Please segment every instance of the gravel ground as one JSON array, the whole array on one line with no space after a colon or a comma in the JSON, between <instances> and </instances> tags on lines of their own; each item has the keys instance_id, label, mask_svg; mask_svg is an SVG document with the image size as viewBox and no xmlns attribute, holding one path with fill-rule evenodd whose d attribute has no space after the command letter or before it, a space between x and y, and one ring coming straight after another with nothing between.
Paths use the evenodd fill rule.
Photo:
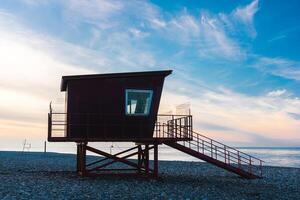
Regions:
<instances>
[{"instance_id":1,"label":"gravel ground","mask_svg":"<svg viewBox=\"0 0 300 200\"><path fill-rule=\"evenodd\" d=\"M165 161L159 161L160 179L158 180L127 177L109 177L83 178L76 175L75 170L76 159L74 155L53 153L32 153L10 152L0 152L0 199L207 199L269 199L300 199L300 168L264 167L264 179L248 180L240 178L233 174L217 168L207 163L193 162ZM96 159L91 156L87 159Z\"/></svg>"}]
</instances>

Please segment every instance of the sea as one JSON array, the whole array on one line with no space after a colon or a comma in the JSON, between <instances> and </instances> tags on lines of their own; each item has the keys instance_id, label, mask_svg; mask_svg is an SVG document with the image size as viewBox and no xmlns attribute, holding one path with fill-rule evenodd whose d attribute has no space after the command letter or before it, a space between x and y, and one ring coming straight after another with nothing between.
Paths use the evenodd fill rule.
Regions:
<instances>
[{"instance_id":1,"label":"sea","mask_svg":"<svg viewBox=\"0 0 300 200\"><path fill-rule=\"evenodd\" d=\"M300 147L235 147L243 152L263 160L265 166L295 167L300 169ZM159 148L159 156L158 154L160 160L185 161L202 162L200 160L177 150L164 145L160 145ZM19 142L17 146L5 144L0 142L0 151L19 151L40 152L44 151L44 142L35 143L31 143L28 140L27 143L24 147L24 143ZM89 143L89 145L95 147L112 154L117 153L126 149L132 147L133 143L115 143L108 142L104 143ZM76 154L76 145L73 143L52 143L46 142L46 151L49 152L67 153Z\"/></svg>"}]
</instances>

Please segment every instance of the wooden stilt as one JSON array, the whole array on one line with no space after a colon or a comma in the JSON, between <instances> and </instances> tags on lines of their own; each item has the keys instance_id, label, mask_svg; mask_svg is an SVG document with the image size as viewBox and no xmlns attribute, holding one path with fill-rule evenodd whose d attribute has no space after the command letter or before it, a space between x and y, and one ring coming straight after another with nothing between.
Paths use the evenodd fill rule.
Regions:
<instances>
[{"instance_id":1,"label":"wooden stilt","mask_svg":"<svg viewBox=\"0 0 300 200\"><path fill-rule=\"evenodd\" d=\"M77 172L79 175L84 176L86 169L86 149L87 143L77 143Z\"/></svg>"},{"instance_id":2,"label":"wooden stilt","mask_svg":"<svg viewBox=\"0 0 300 200\"><path fill-rule=\"evenodd\" d=\"M86 171L86 149L87 143L82 143L81 151L82 151L81 166L81 176L84 176Z\"/></svg>"},{"instance_id":3,"label":"wooden stilt","mask_svg":"<svg viewBox=\"0 0 300 200\"><path fill-rule=\"evenodd\" d=\"M80 143L77 143L77 173L79 174L81 167L80 168L81 158L81 147Z\"/></svg>"},{"instance_id":4,"label":"wooden stilt","mask_svg":"<svg viewBox=\"0 0 300 200\"><path fill-rule=\"evenodd\" d=\"M153 174L156 179L158 176L158 144L154 144L154 165Z\"/></svg>"},{"instance_id":5,"label":"wooden stilt","mask_svg":"<svg viewBox=\"0 0 300 200\"><path fill-rule=\"evenodd\" d=\"M142 159L143 154L141 145L138 145L138 173L140 174L141 173L142 163L143 160Z\"/></svg>"},{"instance_id":6,"label":"wooden stilt","mask_svg":"<svg viewBox=\"0 0 300 200\"><path fill-rule=\"evenodd\" d=\"M145 165L145 172L148 176L149 172L149 145L147 144L146 143L144 151L145 157L145 161L144 159Z\"/></svg>"}]
</instances>

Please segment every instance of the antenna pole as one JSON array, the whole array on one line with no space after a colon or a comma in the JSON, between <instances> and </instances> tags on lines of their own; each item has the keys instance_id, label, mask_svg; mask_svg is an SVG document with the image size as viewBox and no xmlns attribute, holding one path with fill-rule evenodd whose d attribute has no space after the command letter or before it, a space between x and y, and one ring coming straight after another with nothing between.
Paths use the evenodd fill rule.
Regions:
<instances>
[{"instance_id":1,"label":"antenna pole","mask_svg":"<svg viewBox=\"0 0 300 200\"><path fill-rule=\"evenodd\" d=\"M47 149L46 145L47 145L46 141L44 141L44 153L46 153Z\"/></svg>"}]
</instances>

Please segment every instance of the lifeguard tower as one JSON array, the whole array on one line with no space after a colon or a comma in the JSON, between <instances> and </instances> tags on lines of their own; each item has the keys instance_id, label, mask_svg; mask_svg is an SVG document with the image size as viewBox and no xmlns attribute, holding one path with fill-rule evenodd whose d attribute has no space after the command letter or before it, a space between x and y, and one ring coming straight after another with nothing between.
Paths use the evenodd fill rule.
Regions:
<instances>
[{"instance_id":1,"label":"lifeguard tower","mask_svg":"<svg viewBox=\"0 0 300 200\"><path fill-rule=\"evenodd\" d=\"M67 76L62 76L61 91L65 93L65 112L55 112L50 103L50 111L48 115L48 142L75 142L77 146L77 173L83 176L91 176L107 174L126 174L143 175L149 177L158 177L158 145L164 144L190 155L247 178L255 178L262 177L262 161L254 157L195 132L191 115L159 115L158 110L165 77L171 74L171 70L165 71L137 72L124 73L102 74ZM121 152L113 154L89 146L88 142L133 142L133 147ZM87 164L86 156L87 150L104 157L100 159ZM120 162L128 166L125 168L116 168L112 167L115 162ZM153 155L153 165L151 168L149 160L149 155ZM137 157L136 162L128 158ZM148 153L153 150L153 154Z\"/></svg>"}]
</instances>

